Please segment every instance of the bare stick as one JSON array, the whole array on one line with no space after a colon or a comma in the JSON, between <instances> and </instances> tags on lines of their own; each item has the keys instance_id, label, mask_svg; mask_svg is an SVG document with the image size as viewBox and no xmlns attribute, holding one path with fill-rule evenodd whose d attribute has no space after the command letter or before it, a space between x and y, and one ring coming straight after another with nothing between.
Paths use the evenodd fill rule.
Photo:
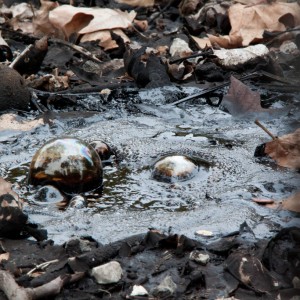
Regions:
<instances>
[{"instance_id":1,"label":"bare stick","mask_svg":"<svg viewBox=\"0 0 300 300\"><path fill-rule=\"evenodd\" d=\"M81 54L87 58L88 59L93 61L97 63L98 63L102 62L94 55L90 52L84 48L80 46L72 44L72 43L55 38L50 38L49 41L50 42L62 45L64 45Z\"/></svg>"},{"instance_id":2,"label":"bare stick","mask_svg":"<svg viewBox=\"0 0 300 300\"><path fill-rule=\"evenodd\" d=\"M47 268L50 264L55 263L60 261L57 259L54 260L45 262L39 265L38 265L27 273L26 275L30 275L29 276L37 270L43 270Z\"/></svg>"},{"instance_id":3,"label":"bare stick","mask_svg":"<svg viewBox=\"0 0 300 300\"><path fill-rule=\"evenodd\" d=\"M273 140L277 139L276 135L275 137L265 126L263 126L256 118L255 123L257 125L270 136Z\"/></svg>"},{"instance_id":4,"label":"bare stick","mask_svg":"<svg viewBox=\"0 0 300 300\"><path fill-rule=\"evenodd\" d=\"M18 285L13 277L10 273L6 271L0 270L0 288L5 294L9 300L27 300L44 299L50 296L53 296L59 294L63 286L69 283L75 282L81 279L86 274L83 272L79 272L71 275L67 274L62 276L60 276L49 282L38 287L34 288L24 288Z\"/></svg>"},{"instance_id":5,"label":"bare stick","mask_svg":"<svg viewBox=\"0 0 300 300\"><path fill-rule=\"evenodd\" d=\"M8 272L6 271L0 270L0 289L2 290L9 300L27 300L31 299L27 293L24 288L20 287L15 281L14 277Z\"/></svg>"}]
</instances>

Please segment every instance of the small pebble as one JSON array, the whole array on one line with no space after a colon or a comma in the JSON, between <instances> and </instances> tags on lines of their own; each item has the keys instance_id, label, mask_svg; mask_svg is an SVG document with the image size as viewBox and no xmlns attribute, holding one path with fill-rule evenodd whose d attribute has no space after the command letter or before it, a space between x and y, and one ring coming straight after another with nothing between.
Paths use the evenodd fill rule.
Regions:
<instances>
[{"instance_id":1,"label":"small pebble","mask_svg":"<svg viewBox=\"0 0 300 300\"><path fill-rule=\"evenodd\" d=\"M208 237L212 237L214 235L213 232L206 230L199 230L194 233L197 235L199 235Z\"/></svg>"},{"instance_id":2,"label":"small pebble","mask_svg":"<svg viewBox=\"0 0 300 300\"><path fill-rule=\"evenodd\" d=\"M123 271L119 262L113 261L106 264L98 266L93 268L92 271L91 275L96 279L97 283L102 284L109 284L118 282L121 278L123 273Z\"/></svg>"},{"instance_id":3,"label":"small pebble","mask_svg":"<svg viewBox=\"0 0 300 300\"><path fill-rule=\"evenodd\" d=\"M177 284L172 280L171 276L166 276L163 280L158 286L153 289L152 294L156 297L161 297L161 298L173 296L177 288Z\"/></svg>"},{"instance_id":4,"label":"small pebble","mask_svg":"<svg viewBox=\"0 0 300 300\"><path fill-rule=\"evenodd\" d=\"M204 254L197 250L195 250L191 252L189 257L190 259L191 260L196 262L202 265L206 265L208 262L210 258L208 254Z\"/></svg>"},{"instance_id":5,"label":"small pebble","mask_svg":"<svg viewBox=\"0 0 300 300\"><path fill-rule=\"evenodd\" d=\"M135 285L134 284L133 289L130 295L131 296L144 296L148 295L148 292L147 291L143 286L139 285Z\"/></svg>"}]
</instances>

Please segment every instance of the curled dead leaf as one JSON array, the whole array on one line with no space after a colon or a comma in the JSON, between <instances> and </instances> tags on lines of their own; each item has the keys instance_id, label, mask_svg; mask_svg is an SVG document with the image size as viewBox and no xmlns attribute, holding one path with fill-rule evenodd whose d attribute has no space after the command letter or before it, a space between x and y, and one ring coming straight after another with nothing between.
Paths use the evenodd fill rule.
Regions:
<instances>
[{"instance_id":1,"label":"curled dead leaf","mask_svg":"<svg viewBox=\"0 0 300 300\"><path fill-rule=\"evenodd\" d=\"M25 131L30 130L36 127L44 124L42 119L33 120L29 121L28 120L24 120L20 117L14 114L4 114L0 116L0 130L10 130Z\"/></svg>"},{"instance_id":2,"label":"curled dead leaf","mask_svg":"<svg viewBox=\"0 0 300 300\"><path fill-rule=\"evenodd\" d=\"M260 42L264 39L263 34L266 29L268 32L282 31L286 30L288 25L294 27L300 24L300 7L297 2L291 3L285 3L277 1L271 4L260 3L260 4L249 5L257 2L254 1L250 2L246 1L247 3L244 4L238 3L231 5L228 11L228 17L231 25L231 29L228 36L221 36L207 35L211 46L212 45L216 44L221 47L226 48L236 48ZM197 39L198 44L202 49L204 44L208 44L207 38L203 39Z\"/></svg>"},{"instance_id":3,"label":"curled dead leaf","mask_svg":"<svg viewBox=\"0 0 300 300\"><path fill-rule=\"evenodd\" d=\"M269 142L265 143L264 153L270 157L275 160L278 165L294 169L300 169L300 128L293 133L281 136Z\"/></svg>"},{"instance_id":4,"label":"curled dead leaf","mask_svg":"<svg viewBox=\"0 0 300 300\"><path fill-rule=\"evenodd\" d=\"M153 0L117 0L115 1L122 4L126 4L134 7L152 7L155 3L155 1Z\"/></svg>"},{"instance_id":5,"label":"curled dead leaf","mask_svg":"<svg viewBox=\"0 0 300 300\"><path fill-rule=\"evenodd\" d=\"M105 8L96 8L78 7L74 7L70 5L62 5L53 10L49 14L49 20L52 25L58 29L63 31L67 39L72 33L85 34L90 33L101 30L106 30L119 28L121 29L128 28L132 23L136 15L136 11L127 12Z\"/></svg>"}]
</instances>

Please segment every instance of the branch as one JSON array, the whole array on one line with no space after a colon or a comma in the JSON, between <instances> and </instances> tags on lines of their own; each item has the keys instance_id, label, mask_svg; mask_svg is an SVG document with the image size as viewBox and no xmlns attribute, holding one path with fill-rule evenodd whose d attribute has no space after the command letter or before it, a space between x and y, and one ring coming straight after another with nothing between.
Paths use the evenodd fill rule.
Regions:
<instances>
[{"instance_id":1,"label":"branch","mask_svg":"<svg viewBox=\"0 0 300 300\"><path fill-rule=\"evenodd\" d=\"M6 271L0 270L0 288L5 294L9 300L30 300L41 299L59 294L64 285L80 280L84 276L84 272L81 272L70 275L68 274L60 276L49 282L41 286L34 288L24 288L19 286L16 282L14 278L10 273Z\"/></svg>"}]
</instances>

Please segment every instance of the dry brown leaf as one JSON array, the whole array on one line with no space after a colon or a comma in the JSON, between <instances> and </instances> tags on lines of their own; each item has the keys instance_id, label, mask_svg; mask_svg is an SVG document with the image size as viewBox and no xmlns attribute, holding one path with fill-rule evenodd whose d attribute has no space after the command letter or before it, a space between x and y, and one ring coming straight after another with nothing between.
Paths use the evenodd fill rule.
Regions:
<instances>
[{"instance_id":1,"label":"dry brown leaf","mask_svg":"<svg viewBox=\"0 0 300 300\"><path fill-rule=\"evenodd\" d=\"M260 93L253 91L246 85L237 79L233 76L230 77L231 82L230 87L226 95L223 97L222 104L229 112L231 114L235 116L239 116L243 115L247 113L256 112L263 112L268 110L261 107L261 102Z\"/></svg>"},{"instance_id":2,"label":"dry brown leaf","mask_svg":"<svg viewBox=\"0 0 300 300\"><path fill-rule=\"evenodd\" d=\"M136 7L151 7L155 4L155 0L116 0L116 2L123 4L125 4Z\"/></svg>"},{"instance_id":3,"label":"dry brown leaf","mask_svg":"<svg viewBox=\"0 0 300 300\"><path fill-rule=\"evenodd\" d=\"M34 129L36 127L44 124L42 119L33 120L29 121L21 119L22 118L14 114L4 114L0 116L0 130L9 130L26 131Z\"/></svg>"},{"instance_id":4,"label":"dry brown leaf","mask_svg":"<svg viewBox=\"0 0 300 300\"><path fill-rule=\"evenodd\" d=\"M41 5L40 9L36 12L32 22L33 26L34 34L37 35L45 34L48 36L58 37L57 38L63 37L62 33L51 24L49 20L49 12L54 9L58 6L57 2L53 2L49 1L41 0Z\"/></svg>"},{"instance_id":5,"label":"dry brown leaf","mask_svg":"<svg viewBox=\"0 0 300 300\"><path fill-rule=\"evenodd\" d=\"M285 31L287 25L294 27L300 24L300 6L297 2L293 3L275 2L271 4L263 4L251 5L253 1L246 5L239 3L232 5L228 10L228 15L231 26L231 30L228 36L218 36L208 35L211 45L216 44L224 48L235 48L261 42L263 39L263 34L265 30L272 32L275 31ZM201 44L205 43L205 39L201 39L196 42Z\"/></svg>"},{"instance_id":6,"label":"dry brown leaf","mask_svg":"<svg viewBox=\"0 0 300 300\"><path fill-rule=\"evenodd\" d=\"M63 31L67 39L74 31L80 34L85 34L90 33L101 30L106 30L120 28L122 29L127 28L131 25L136 15L136 11L126 12L105 8L94 8L78 7L74 7L70 5L62 5L53 10L49 14L49 20L53 26Z\"/></svg>"},{"instance_id":7,"label":"dry brown leaf","mask_svg":"<svg viewBox=\"0 0 300 300\"><path fill-rule=\"evenodd\" d=\"M211 47L212 46L211 42L209 38L199 38L195 36L191 36L192 38L197 44L199 48L200 49L204 49L208 47Z\"/></svg>"},{"instance_id":8,"label":"dry brown leaf","mask_svg":"<svg viewBox=\"0 0 300 300\"><path fill-rule=\"evenodd\" d=\"M100 46L106 51L111 49L118 48L118 45L115 40L112 39L111 32L115 33L123 39L124 43L130 42L130 40L126 34L120 29L117 29L113 30L102 30L90 33L84 34L82 38L81 37L81 42L83 42L95 40L100 40L99 45Z\"/></svg>"},{"instance_id":9,"label":"dry brown leaf","mask_svg":"<svg viewBox=\"0 0 300 300\"><path fill-rule=\"evenodd\" d=\"M281 136L269 142L265 143L265 148L264 152L273 159L275 160L278 165L294 169L300 169L300 128L293 133Z\"/></svg>"},{"instance_id":10,"label":"dry brown leaf","mask_svg":"<svg viewBox=\"0 0 300 300\"><path fill-rule=\"evenodd\" d=\"M189 14L194 14L200 7L200 5L203 5L203 2L198 0L182 0L180 3L179 7L180 13L184 16L191 15Z\"/></svg>"},{"instance_id":11,"label":"dry brown leaf","mask_svg":"<svg viewBox=\"0 0 300 300\"><path fill-rule=\"evenodd\" d=\"M286 199L282 201L282 205L281 208L287 210L298 212L300 212L300 191L298 191L298 192L292 195Z\"/></svg>"}]
</instances>

